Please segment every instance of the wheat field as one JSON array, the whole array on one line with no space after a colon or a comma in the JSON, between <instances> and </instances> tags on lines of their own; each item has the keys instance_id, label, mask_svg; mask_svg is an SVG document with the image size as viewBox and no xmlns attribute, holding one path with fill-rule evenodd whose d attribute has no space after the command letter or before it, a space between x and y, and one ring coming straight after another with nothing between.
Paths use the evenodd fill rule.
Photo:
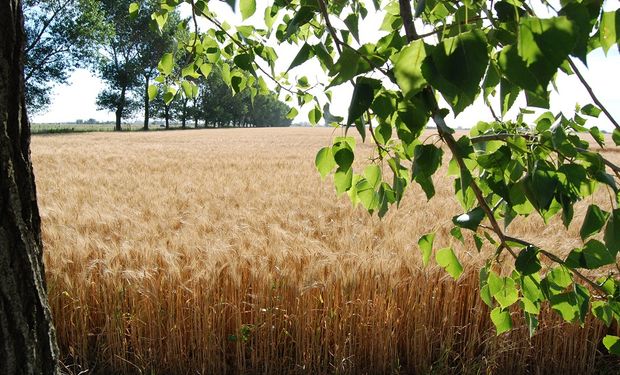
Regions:
<instances>
[{"instance_id":1,"label":"wheat field","mask_svg":"<svg viewBox=\"0 0 620 375\"><path fill-rule=\"evenodd\" d=\"M547 373L594 373L618 364L613 358L602 362L600 341L608 329L590 318L583 327L563 323L547 310L543 314L539 331L530 339L517 310L513 315L517 328L497 338L486 305L479 299L477 268L491 249L478 254L469 237L464 246L449 236L450 218L461 210L452 196L452 179L438 175L435 179L437 196L429 203L417 185L410 189L399 209L394 208L381 220L335 195L331 180L322 181L313 166L316 150L328 144L341 130L291 128L198 130L121 134L102 133L35 136L31 144L42 219L48 289L66 373L232 374ZM537 216L511 224L510 233L564 253L581 244L578 234L581 219L576 219L567 233L557 220L545 228ZM457 282L435 266L423 268L416 239L433 229L438 231L436 247L453 245L466 270ZM373 155L372 147L358 143L360 164ZM576 210L576 217L583 216L588 201ZM605 193L591 199L606 202Z\"/></svg>"}]
</instances>

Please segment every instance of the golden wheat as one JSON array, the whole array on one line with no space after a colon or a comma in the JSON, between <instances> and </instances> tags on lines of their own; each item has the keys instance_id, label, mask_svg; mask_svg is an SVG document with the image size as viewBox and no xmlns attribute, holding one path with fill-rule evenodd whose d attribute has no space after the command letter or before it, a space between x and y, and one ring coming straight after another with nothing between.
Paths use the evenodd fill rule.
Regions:
<instances>
[{"instance_id":1,"label":"golden wheat","mask_svg":"<svg viewBox=\"0 0 620 375\"><path fill-rule=\"evenodd\" d=\"M540 329L531 340L522 324L508 334L496 338L486 306L479 300L477 268L483 260L470 241L463 246L449 237L450 217L461 210L452 196L452 179L436 177L437 197L428 203L418 186L409 191L400 208L391 210L382 221L336 197L330 180L322 183L312 164L317 150L331 141L331 129L285 129L204 130L131 134L88 134L34 137L32 147L42 218L48 288L62 354L69 372L170 373L186 374L283 373L523 373L594 372L605 327L590 318L583 328L562 323L552 314L544 311ZM511 224L510 232L564 253L580 243L578 218L567 233L556 220L546 228L536 216ZM466 270L457 283L436 267L422 268L416 241L420 235L437 229L437 246L454 245ZM371 146L358 145L365 157L373 155ZM587 202L575 214L582 217ZM607 195L601 194L593 200L604 201Z\"/></svg>"}]
</instances>

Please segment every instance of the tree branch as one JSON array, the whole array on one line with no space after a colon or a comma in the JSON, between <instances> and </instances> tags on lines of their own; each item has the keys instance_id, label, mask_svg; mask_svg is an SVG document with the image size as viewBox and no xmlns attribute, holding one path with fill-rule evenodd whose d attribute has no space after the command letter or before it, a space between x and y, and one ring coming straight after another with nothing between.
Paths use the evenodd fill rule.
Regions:
<instances>
[{"instance_id":1,"label":"tree branch","mask_svg":"<svg viewBox=\"0 0 620 375\"><path fill-rule=\"evenodd\" d=\"M469 186L471 187L475 195L479 205L484 212L490 223L493 230L499 238L501 244L514 258L518 257L512 248L506 243L506 237L495 217L493 211L489 206L482 191L473 179L472 180ZM451 130L447 125L438 110L436 110L432 117L437 127L439 134L450 150L460 169L463 170L468 170L463 160L459 155L457 143L452 134Z\"/></svg>"},{"instance_id":2,"label":"tree branch","mask_svg":"<svg viewBox=\"0 0 620 375\"><path fill-rule=\"evenodd\" d=\"M421 37L417 33L413 20L413 15L411 7L411 0L399 0L400 14L403 21L406 37L409 42L419 39Z\"/></svg>"},{"instance_id":3,"label":"tree branch","mask_svg":"<svg viewBox=\"0 0 620 375\"><path fill-rule=\"evenodd\" d=\"M506 240L509 241L536 248L540 253L550 260L563 266L567 268L585 282L598 292L603 296L607 296L607 292L600 286L584 275L579 271L567 265L566 262L554 254L547 251L535 245L530 242L517 238L509 236L505 236Z\"/></svg>"},{"instance_id":4,"label":"tree branch","mask_svg":"<svg viewBox=\"0 0 620 375\"><path fill-rule=\"evenodd\" d=\"M584 87L585 87L589 94L592 99L605 114L607 117L618 130L620 130L620 125L613 117L603 104L597 97L591 87L580 72L576 65L569 56L567 60L569 63L572 69L575 73Z\"/></svg>"},{"instance_id":5,"label":"tree branch","mask_svg":"<svg viewBox=\"0 0 620 375\"><path fill-rule=\"evenodd\" d=\"M427 93L427 97L432 99L432 107L431 111L433 120L437 126L438 132L443 141L446 143L461 170L468 170L463 160L459 155L458 148L456 141L452 135L452 130L448 127L440 113L438 104L434 98L432 87L428 86L424 89ZM500 241L500 243L512 256L516 258L516 254L506 242L504 234L491 209L485 199L482 191L473 179L469 185L473 190L479 205L484 212ZM419 38L413 23L413 18L411 10L411 5L409 0L399 0L401 15L405 28L407 40L410 42Z\"/></svg>"},{"instance_id":6,"label":"tree branch","mask_svg":"<svg viewBox=\"0 0 620 375\"><path fill-rule=\"evenodd\" d=\"M73 0L68 0L60 5L44 23L43 26L35 38L25 49L24 54L28 55L33 48L37 45L42 37L49 26L60 12Z\"/></svg>"},{"instance_id":7,"label":"tree branch","mask_svg":"<svg viewBox=\"0 0 620 375\"><path fill-rule=\"evenodd\" d=\"M502 133L498 134L490 134L473 137L469 138L472 143L481 143L495 140L504 141L511 137L520 136L527 139L531 141L536 139L536 137L532 135L528 134L521 134ZM620 167L616 165L612 162L604 157L599 153L599 154L604 164L608 166L616 175L620 177ZM576 147L575 148L576 151L582 153L588 152L590 151L582 148Z\"/></svg>"},{"instance_id":8,"label":"tree branch","mask_svg":"<svg viewBox=\"0 0 620 375\"><path fill-rule=\"evenodd\" d=\"M340 54L342 54L342 48L340 44L341 42L338 38L334 28L333 27L330 20L328 11L325 3L324 0L318 0L318 2L320 9L322 15L325 21L328 31L334 40L334 42L339 53Z\"/></svg>"}]
</instances>

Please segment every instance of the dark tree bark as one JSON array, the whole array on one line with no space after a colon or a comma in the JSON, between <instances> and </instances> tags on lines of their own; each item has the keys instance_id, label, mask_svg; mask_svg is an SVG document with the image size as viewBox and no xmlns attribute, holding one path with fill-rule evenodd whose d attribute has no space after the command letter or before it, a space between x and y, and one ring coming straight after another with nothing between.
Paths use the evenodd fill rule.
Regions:
<instances>
[{"instance_id":1,"label":"dark tree bark","mask_svg":"<svg viewBox=\"0 0 620 375\"><path fill-rule=\"evenodd\" d=\"M20 0L0 0L0 374L58 374L58 350L47 297L42 258L42 247L39 215L36 198L35 184L30 155L30 130L25 107L23 67L23 47L25 40Z\"/></svg>"},{"instance_id":2,"label":"dark tree bark","mask_svg":"<svg viewBox=\"0 0 620 375\"><path fill-rule=\"evenodd\" d=\"M187 107L188 99L184 99L182 109L181 120L182 118L182 129L185 129L186 127L187 109Z\"/></svg>"},{"instance_id":3,"label":"dark tree bark","mask_svg":"<svg viewBox=\"0 0 620 375\"><path fill-rule=\"evenodd\" d=\"M194 124L194 128L198 128L198 113L199 111L197 109L197 99L198 98L194 97L193 102L193 107L192 112Z\"/></svg>"},{"instance_id":4,"label":"dark tree bark","mask_svg":"<svg viewBox=\"0 0 620 375\"><path fill-rule=\"evenodd\" d=\"M143 130L148 131L149 129L150 106L149 103L149 96L148 92L150 75L146 75L144 76L145 80L144 99L144 123Z\"/></svg>"},{"instance_id":5,"label":"dark tree bark","mask_svg":"<svg viewBox=\"0 0 620 375\"><path fill-rule=\"evenodd\" d=\"M121 90L121 91L118 104L117 103L117 108L115 112L115 126L114 130L117 131L121 131L122 129L121 125L122 117L125 106L126 87L124 85Z\"/></svg>"},{"instance_id":6,"label":"dark tree bark","mask_svg":"<svg viewBox=\"0 0 620 375\"><path fill-rule=\"evenodd\" d=\"M168 130L169 128L170 111L170 107L169 105L165 105L164 109L165 125L165 129Z\"/></svg>"}]
</instances>

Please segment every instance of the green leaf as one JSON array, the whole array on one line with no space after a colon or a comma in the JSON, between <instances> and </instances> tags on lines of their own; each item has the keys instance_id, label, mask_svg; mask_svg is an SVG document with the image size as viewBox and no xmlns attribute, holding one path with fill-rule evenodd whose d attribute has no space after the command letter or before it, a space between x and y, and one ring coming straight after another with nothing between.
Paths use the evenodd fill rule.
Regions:
<instances>
[{"instance_id":1,"label":"green leaf","mask_svg":"<svg viewBox=\"0 0 620 375\"><path fill-rule=\"evenodd\" d=\"M233 60L236 66L240 68L253 74L255 74L255 70L252 64L254 60L254 56L248 53L243 53L245 54L240 54L235 56Z\"/></svg>"},{"instance_id":2,"label":"green leaf","mask_svg":"<svg viewBox=\"0 0 620 375\"><path fill-rule=\"evenodd\" d=\"M430 177L435 173L441 164L443 154L443 150L432 144L423 144L415 146L414 152L413 171L412 169L413 176L421 176Z\"/></svg>"},{"instance_id":3,"label":"green leaf","mask_svg":"<svg viewBox=\"0 0 620 375\"><path fill-rule=\"evenodd\" d=\"M164 93L163 99L166 105L168 105L172 102L173 98L174 100L175 92L169 90Z\"/></svg>"},{"instance_id":4,"label":"green leaf","mask_svg":"<svg viewBox=\"0 0 620 375\"><path fill-rule=\"evenodd\" d=\"M534 302L538 301L543 298L543 294L541 288L541 284L540 275L537 273L526 276L520 278L520 283L521 291L524 297Z\"/></svg>"},{"instance_id":5,"label":"green leaf","mask_svg":"<svg viewBox=\"0 0 620 375\"><path fill-rule=\"evenodd\" d=\"M496 328L497 336L512 329L512 322L510 312L499 307L497 307L491 311L491 319Z\"/></svg>"},{"instance_id":6,"label":"green leaf","mask_svg":"<svg viewBox=\"0 0 620 375\"><path fill-rule=\"evenodd\" d=\"M345 169L340 166L334 174L334 182L336 189L337 193L339 196L350 189L352 185L353 170L350 168Z\"/></svg>"},{"instance_id":7,"label":"green leaf","mask_svg":"<svg viewBox=\"0 0 620 375\"><path fill-rule=\"evenodd\" d=\"M314 127L319 122L322 116L321 109L317 106L316 106L311 110L309 111L308 116L309 121Z\"/></svg>"},{"instance_id":8,"label":"green leaf","mask_svg":"<svg viewBox=\"0 0 620 375\"><path fill-rule=\"evenodd\" d=\"M473 103L480 90L480 83L486 71L489 60L486 38L483 32L477 29L468 32L464 32L453 38L445 38L434 48L429 56L424 61L422 68L423 76L434 88L438 89L457 115Z\"/></svg>"},{"instance_id":9,"label":"green leaf","mask_svg":"<svg viewBox=\"0 0 620 375\"><path fill-rule=\"evenodd\" d=\"M613 318L613 311L610 307L609 304L604 301L593 301L592 304L592 311L595 316L600 320L604 322L607 327L611 325Z\"/></svg>"},{"instance_id":10,"label":"green leaf","mask_svg":"<svg viewBox=\"0 0 620 375\"><path fill-rule=\"evenodd\" d=\"M602 111L597 107L591 104L588 104L581 108L581 113L585 115L593 117L598 118L598 117Z\"/></svg>"},{"instance_id":11,"label":"green leaf","mask_svg":"<svg viewBox=\"0 0 620 375\"><path fill-rule=\"evenodd\" d=\"M320 174L322 178L326 177L336 165L336 162L333 155L331 147L325 147L318 151L315 161L315 165Z\"/></svg>"},{"instance_id":12,"label":"green leaf","mask_svg":"<svg viewBox=\"0 0 620 375\"><path fill-rule=\"evenodd\" d=\"M193 89L191 84L189 81L185 81L185 80L181 82L181 86L186 97L188 98L192 98L193 93Z\"/></svg>"},{"instance_id":13,"label":"green leaf","mask_svg":"<svg viewBox=\"0 0 620 375\"><path fill-rule=\"evenodd\" d=\"M609 217L609 213L601 209L595 205L589 205L584 221L580 230L580 235L583 240L599 232L602 228Z\"/></svg>"},{"instance_id":14,"label":"green leaf","mask_svg":"<svg viewBox=\"0 0 620 375\"><path fill-rule=\"evenodd\" d=\"M372 80L363 77L359 77L356 82L348 112L347 127L354 123L358 119L369 109L374 98L375 89L378 81Z\"/></svg>"},{"instance_id":15,"label":"green leaf","mask_svg":"<svg viewBox=\"0 0 620 375\"><path fill-rule=\"evenodd\" d=\"M595 269L615 262L615 255L611 254L604 244L594 239L590 239L585 245L582 251L585 262L586 268L591 269Z\"/></svg>"},{"instance_id":16,"label":"green leaf","mask_svg":"<svg viewBox=\"0 0 620 375\"><path fill-rule=\"evenodd\" d=\"M547 274L541 283L541 286L545 291L547 295L554 295L563 292L572 282L571 274L565 267L559 266L554 268L549 272Z\"/></svg>"},{"instance_id":17,"label":"green leaf","mask_svg":"<svg viewBox=\"0 0 620 375\"><path fill-rule=\"evenodd\" d=\"M231 7L233 11L235 10L236 6L236 0L222 0L225 2Z\"/></svg>"},{"instance_id":18,"label":"green leaf","mask_svg":"<svg viewBox=\"0 0 620 375\"><path fill-rule=\"evenodd\" d=\"M528 199L540 213L549 209L553 200L558 182L556 174L549 165L539 162L534 169L534 170L525 180L524 187L525 193Z\"/></svg>"},{"instance_id":19,"label":"green leaf","mask_svg":"<svg viewBox=\"0 0 620 375\"><path fill-rule=\"evenodd\" d=\"M549 299L552 309L556 311L565 321L570 322L574 322L578 317L578 303L574 292L571 291L552 295Z\"/></svg>"},{"instance_id":20,"label":"green leaf","mask_svg":"<svg viewBox=\"0 0 620 375\"><path fill-rule=\"evenodd\" d=\"M606 55L612 46L620 41L620 9L610 12L602 12L600 24L600 43Z\"/></svg>"},{"instance_id":21,"label":"green leaf","mask_svg":"<svg viewBox=\"0 0 620 375\"><path fill-rule=\"evenodd\" d=\"M508 277L501 277L493 272L488 273L488 279L487 281L489 288L490 293L497 301L502 307L506 307L510 306L515 303L518 299L518 292L516 288L516 283L512 278Z\"/></svg>"},{"instance_id":22,"label":"green leaf","mask_svg":"<svg viewBox=\"0 0 620 375\"><path fill-rule=\"evenodd\" d=\"M445 269L456 281L463 272L463 268L453 251L452 248L449 247L438 250L436 254L436 259L437 263Z\"/></svg>"},{"instance_id":23,"label":"green leaf","mask_svg":"<svg viewBox=\"0 0 620 375\"><path fill-rule=\"evenodd\" d=\"M240 9L242 17L242 21L250 17L255 13L256 9L256 0L241 0L239 1L240 5Z\"/></svg>"},{"instance_id":24,"label":"green leaf","mask_svg":"<svg viewBox=\"0 0 620 375\"><path fill-rule=\"evenodd\" d=\"M168 19L168 10L162 9L152 14L151 17L156 23L158 28L160 32L162 32Z\"/></svg>"},{"instance_id":25,"label":"green leaf","mask_svg":"<svg viewBox=\"0 0 620 375\"><path fill-rule=\"evenodd\" d=\"M538 249L532 246L528 246L519 253L515 261L515 267L518 272L525 276L533 274L539 271L542 267L540 261L538 257Z\"/></svg>"},{"instance_id":26,"label":"green leaf","mask_svg":"<svg viewBox=\"0 0 620 375\"><path fill-rule=\"evenodd\" d=\"M483 301L487 306L492 307L493 307L493 302L492 297L489 291L489 286L487 285L483 285L480 289L480 296Z\"/></svg>"},{"instance_id":27,"label":"green leaf","mask_svg":"<svg viewBox=\"0 0 620 375\"><path fill-rule=\"evenodd\" d=\"M500 81L500 100L502 115L503 117L508 112L515 102L520 92L519 87L513 84L507 80L502 77Z\"/></svg>"},{"instance_id":28,"label":"green leaf","mask_svg":"<svg viewBox=\"0 0 620 375\"><path fill-rule=\"evenodd\" d=\"M528 330L530 338L532 338L538 326L538 319L536 314L530 313L526 311L524 314L527 326L528 326Z\"/></svg>"},{"instance_id":29,"label":"green leaf","mask_svg":"<svg viewBox=\"0 0 620 375\"><path fill-rule=\"evenodd\" d=\"M599 146L604 147L605 145L605 137L602 133L598 128L599 127L594 126L589 129L590 134L599 145Z\"/></svg>"},{"instance_id":30,"label":"green leaf","mask_svg":"<svg viewBox=\"0 0 620 375\"><path fill-rule=\"evenodd\" d=\"M432 198L435 192L431 176L434 174L441 164L443 154L443 150L432 144L425 144L423 145L416 145L414 149L414 156L412 173L412 177L423 189L428 199Z\"/></svg>"},{"instance_id":31,"label":"green leaf","mask_svg":"<svg viewBox=\"0 0 620 375\"><path fill-rule=\"evenodd\" d=\"M617 355L620 355L620 337L612 335L606 335L603 340L603 343L610 353Z\"/></svg>"},{"instance_id":32,"label":"green leaf","mask_svg":"<svg viewBox=\"0 0 620 375\"><path fill-rule=\"evenodd\" d=\"M615 257L620 250L620 209L615 209L607 223L604 235L604 241L611 254Z\"/></svg>"},{"instance_id":33,"label":"green leaf","mask_svg":"<svg viewBox=\"0 0 620 375\"><path fill-rule=\"evenodd\" d=\"M418 241L418 245L422 254L423 266L427 266L429 261L432 254L432 248L435 236L435 233L430 233L422 236Z\"/></svg>"},{"instance_id":34,"label":"green leaf","mask_svg":"<svg viewBox=\"0 0 620 375\"><path fill-rule=\"evenodd\" d=\"M132 3L129 5L129 9L130 19L134 20L133 19L137 18L140 7L141 6L137 3Z\"/></svg>"},{"instance_id":35,"label":"green leaf","mask_svg":"<svg viewBox=\"0 0 620 375\"><path fill-rule=\"evenodd\" d=\"M162 56L162 57L158 65L158 68L161 73L165 75L170 75L172 72L174 65L174 57L172 53L167 53Z\"/></svg>"},{"instance_id":36,"label":"green leaf","mask_svg":"<svg viewBox=\"0 0 620 375\"><path fill-rule=\"evenodd\" d=\"M291 119L291 120L295 118L298 114L298 110L296 108L292 107L289 111L286 116L287 119Z\"/></svg>"},{"instance_id":37,"label":"green leaf","mask_svg":"<svg viewBox=\"0 0 620 375\"><path fill-rule=\"evenodd\" d=\"M613 278L605 277L601 277L596 280L596 282L605 292L606 294L611 296L615 294L616 288L615 280Z\"/></svg>"},{"instance_id":38,"label":"green leaf","mask_svg":"<svg viewBox=\"0 0 620 375\"><path fill-rule=\"evenodd\" d=\"M315 6L302 5L299 9L295 14L295 15L287 25L286 28L286 33L285 38L289 38L292 34L296 33L299 28L300 27L306 24L312 20L315 14Z\"/></svg>"},{"instance_id":39,"label":"green leaf","mask_svg":"<svg viewBox=\"0 0 620 375\"><path fill-rule=\"evenodd\" d=\"M205 63L201 65L199 69L205 79L208 78L208 77L212 70L212 64Z\"/></svg>"},{"instance_id":40,"label":"green leaf","mask_svg":"<svg viewBox=\"0 0 620 375\"><path fill-rule=\"evenodd\" d=\"M546 87L548 83L557 70L573 49L577 40L577 36L575 26L566 16L544 19L529 17L525 17L521 18L519 23L518 44L518 53L525 63L529 71L533 73L539 81L542 87Z\"/></svg>"},{"instance_id":41,"label":"green leaf","mask_svg":"<svg viewBox=\"0 0 620 375\"><path fill-rule=\"evenodd\" d=\"M352 166L354 159L354 154L352 150L348 147L344 146L344 147L340 144L335 144L333 148L334 158L339 167L344 170L348 170Z\"/></svg>"},{"instance_id":42,"label":"green leaf","mask_svg":"<svg viewBox=\"0 0 620 375\"><path fill-rule=\"evenodd\" d=\"M612 134L612 138L616 146L620 146L620 130L615 128Z\"/></svg>"},{"instance_id":43,"label":"green leaf","mask_svg":"<svg viewBox=\"0 0 620 375\"><path fill-rule=\"evenodd\" d=\"M155 85L149 85L148 90L148 95L149 101L153 101L157 95L158 91L159 91L159 87Z\"/></svg>"},{"instance_id":44,"label":"green leaf","mask_svg":"<svg viewBox=\"0 0 620 375\"><path fill-rule=\"evenodd\" d=\"M578 57L587 66L587 61L586 57L588 52L588 44L594 23L595 19L600 11L601 3L596 4L593 2L583 2L581 3L574 2L570 3L563 3L563 8L559 11L558 15L565 16L572 22L574 23L577 37L577 39L571 55Z\"/></svg>"},{"instance_id":45,"label":"green leaf","mask_svg":"<svg viewBox=\"0 0 620 375\"><path fill-rule=\"evenodd\" d=\"M474 238L474 242L478 252L480 252L482 248L483 244L483 240L481 237L474 233L473 238Z\"/></svg>"},{"instance_id":46,"label":"green leaf","mask_svg":"<svg viewBox=\"0 0 620 375\"><path fill-rule=\"evenodd\" d=\"M525 297L523 297L520 299L522 306L523 310L527 313L532 314L539 314L540 312L540 305L532 301Z\"/></svg>"},{"instance_id":47,"label":"green leaf","mask_svg":"<svg viewBox=\"0 0 620 375\"><path fill-rule=\"evenodd\" d=\"M426 46L422 40L415 40L393 57L394 68L393 68L396 81L404 95L407 97L411 97L420 92L422 88L426 86L426 81L422 74L422 63L426 57Z\"/></svg>"},{"instance_id":48,"label":"green leaf","mask_svg":"<svg viewBox=\"0 0 620 375\"><path fill-rule=\"evenodd\" d=\"M392 127L389 123L385 122L381 122L379 125L375 130L375 135L379 143L385 145L390 139L392 135Z\"/></svg>"},{"instance_id":49,"label":"green leaf","mask_svg":"<svg viewBox=\"0 0 620 375\"><path fill-rule=\"evenodd\" d=\"M485 77L482 84L485 103L488 103L488 97L495 94L497 84L500 84L500 78L501 78L499 70L495 63L491 62L488 67Z\"/></svg>"},{"instance_id":50,"label":"green leaf","mask_svg":"<svg viewBox=\"0 0 620 375\"><path fill-rule=\"evenodd\" d=\"M371 164L373 165L368 165L364 170L364 176L365 178L373 189L377 188L379 185L382 179L381 168L377 165Z\"/></svg>"},{"instance_id":51,"label":"green leaf","mask_svg":"<svg viewBox=\"0 0 620 375\"><path fill-rule=\"evenodd\" d=\"M379 207L380 200L374 186L369 183L364 177L357 182L355 186L356 193L359 200L366 209L371 213Z\"/></svg>"},{"instance_id":52,"label":"green leaf","mask_svg":"<svg viewBox=\"0 0 620 375\"><path fill-rule=\"evenodd\" d=\"M359 44L359 37L358 18L356 14L353 13L351 14L345 18L344 22L347 27L355 39Z\"/></svg>"},{"instance_id":53,"label":"green leaf","mask_svg":"<svg viewBox=\"0 0 620 375\"><path fill-rule=\"evenodd\" d=\"M312 46L307 43L304 43L295 57L291 63L287 70L287 72L297 66L301 65L312 57L314 56L314 51Z\"/></svg>"},{"instance_id":54,"label":"green leaf","mask_svg":"<svg viewBox=\"0 0 620 375\"><path fill-rule=\"evenodd\" d=\"M454 238L458 240L463 244L464 244L464 238L462 233L459 227L453 227L450 232L450 233Z\"/></svg>"},{"instance_id":55,"label":"green leaf","mask_svg":"<svg viewBox=\"0 0 620 375\"><path fill-rule=\"evenodd\" d=\"M476 207L475 209L466 213L459 215L453 217L452 220L454 224L462 228L469 229L475 232L481 222L485 216L484 210L480 207Z\"/></svg>"}]
</instances>

